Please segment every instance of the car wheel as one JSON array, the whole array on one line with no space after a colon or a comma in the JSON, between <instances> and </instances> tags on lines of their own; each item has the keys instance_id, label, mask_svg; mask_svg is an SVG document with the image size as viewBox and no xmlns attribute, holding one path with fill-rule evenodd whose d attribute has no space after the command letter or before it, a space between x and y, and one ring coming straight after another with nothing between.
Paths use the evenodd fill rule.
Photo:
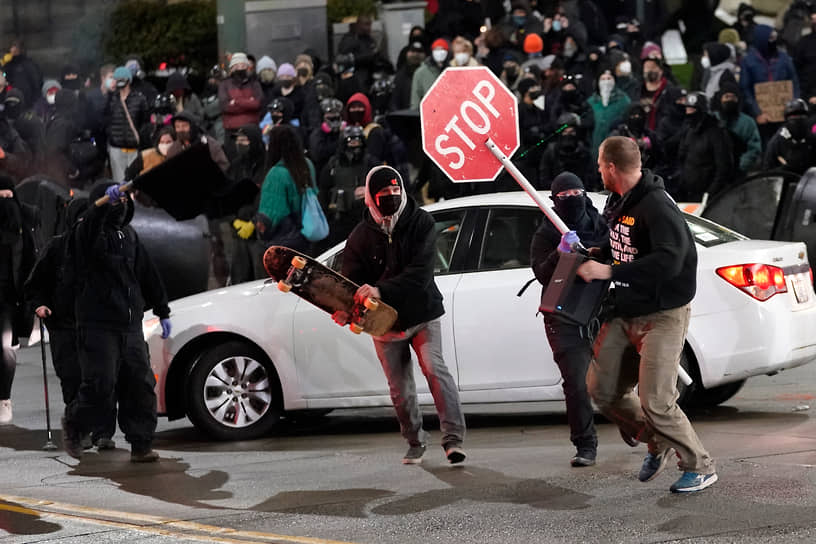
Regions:
<instances>
[{"instance_id":1,"label":"car wheel","mask_svg":"<svg viewBox=\"0 0 816 544\"><path fill-rule=\"evenodd\" d=\"M204 352L198 360L190 373L188 387L188 416L197 428L214 438L221 440L245 440L259 437L269 432L280 419L281 403L279 381L273 365L255 348L244 343L235 341L215 346Z\"/></svg>"},{"instance_id":2,"label":"car wheel","mask_svg":"<svg viewBox=\"0 0 816 544\"><path fill-rule=\"evenodd\" d=\"M697 407L714 407L732 398L745 384L746 380L739 381L725 384L707 389L699 388L696 393L694 405Z\"/></svg>"}]
</instances>

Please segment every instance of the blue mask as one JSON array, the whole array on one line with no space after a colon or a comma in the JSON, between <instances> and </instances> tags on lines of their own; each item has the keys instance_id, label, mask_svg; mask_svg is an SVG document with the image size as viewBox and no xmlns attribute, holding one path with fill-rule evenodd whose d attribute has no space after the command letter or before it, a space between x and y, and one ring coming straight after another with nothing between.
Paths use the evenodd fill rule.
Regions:
<instances>
[{"instance_id":1,"label":"blue mask","mask_svg":"<svg viewBox=\"0 0 816 544\"><path fill-rule=\"evenodd\" d=\"M558 20L554 20L552 24L552 29L554 32L558 32L562 29L561 22Z\"/></svg>"},{"instance_id":2,"label":"blue mask","mask_svg":"<svg viewBox=\"0 0 816 544\"><path fill-rule=\"evenodd\" d=\"M525 15L512 15L512 19L514 23L517 27L521 27L525 25L526 24L527 16Z\"/></svg>"}]
</instances>

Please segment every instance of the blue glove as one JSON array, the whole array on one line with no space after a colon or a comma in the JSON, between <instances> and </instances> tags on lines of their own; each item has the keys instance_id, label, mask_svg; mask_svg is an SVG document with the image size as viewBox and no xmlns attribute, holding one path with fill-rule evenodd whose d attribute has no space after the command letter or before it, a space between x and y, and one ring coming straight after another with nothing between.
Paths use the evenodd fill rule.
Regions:
<instances>
[{"instance_id":1,"label":"blue glove","mask_svg":"<svg viewBox=\"0 0 816 544\"><path fill-rule=\"evenodd\" d=\"M118 204L120 200L124 195L119 189L118 185L112 185L106 189L105 194L110 198L110 203L114 205Z\"/></svg>"},{"instance_id":2,"label":"blue glove","mask_svg":"<svg viewBox=\"0 0 816 544\"><path fill-rule=\"evenodd\" d=\"M557 249L561 252L568 253L573 252L572 247L575 243L579 243L580 239L575 231L570 230L563 234L559 245Z\"/></svg>"},{"instance_id":3,"label":"blue glove","mask_svg":"<svg viewBox=\"0 0 816 544\"><path fill-rule=\"evenodd\" d=\"M160 318L160 323L162 330L161 338L164 339L168 338L171 333L172 328L170 318Z\"/></svg>"}]
</instances>

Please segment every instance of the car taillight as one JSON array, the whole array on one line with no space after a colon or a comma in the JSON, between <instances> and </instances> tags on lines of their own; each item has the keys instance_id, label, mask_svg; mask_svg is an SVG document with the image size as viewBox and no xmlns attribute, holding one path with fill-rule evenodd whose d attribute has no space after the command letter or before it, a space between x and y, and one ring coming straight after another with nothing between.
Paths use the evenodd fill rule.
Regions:
<instances>
[{"instance_id":1,"label":"car taillight","mask_svg":"<svg viewBox=\"0 0 816 544\"><path fill-rule=\"evenodd\" d=\"M785 274L781 268L775 266L753 263L723 267L716 269L717 274L734 286L744 291L757 300L764 301L779 293L787 292Z\"/></svg>"}]
</instances>

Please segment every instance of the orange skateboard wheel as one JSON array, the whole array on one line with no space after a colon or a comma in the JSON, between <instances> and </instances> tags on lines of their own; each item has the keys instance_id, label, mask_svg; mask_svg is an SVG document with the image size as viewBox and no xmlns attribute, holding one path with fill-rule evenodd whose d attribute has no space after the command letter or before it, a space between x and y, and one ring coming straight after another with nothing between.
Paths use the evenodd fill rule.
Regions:
<instances>
[{"instance_id":1,"label":"orange skateboard wheel","mask_svg":"<svg viewBox=\"0 0 816 544\"><path fill-rule=\"evenodd\" d=\"M379 306L379 302L375 299L371 298L366 298L363 304L366 309L371 311L375 311Z\"/></svg>"},{"instance_id":2,"label":"orange skateboard wheel","mask_svg":"<svg viewBox=\"0 0 816 544\"><path fill-rule=\"evenodd\" d=\"M291 262L292 266L296 269L301 270L306 267L307 261L307 260L300 256L297 256L293 257Z\"/></svg>"},{"instance_id":3,"label":"orange skateboard wheel","mask_svg":"<svg viewBox=\"0 0 816 544\"><path fill-rule=\"evenodd\" d=\"M361 334L359 333L363 332L363 327L356 323L350 323L349 327L352 333L357 334Z\"/></svg>"},{"instance_id":4,"label":"orange skateboard wheel","mask_svg":"<svg viewBox=\"0 0 816 544\"><path fill-rule=\"evenodd\" d=\"M292 289L292 285L283 280L280 280L277 285L279 290L283 292L288 292Z\"/></svg>"}]
</instances>

